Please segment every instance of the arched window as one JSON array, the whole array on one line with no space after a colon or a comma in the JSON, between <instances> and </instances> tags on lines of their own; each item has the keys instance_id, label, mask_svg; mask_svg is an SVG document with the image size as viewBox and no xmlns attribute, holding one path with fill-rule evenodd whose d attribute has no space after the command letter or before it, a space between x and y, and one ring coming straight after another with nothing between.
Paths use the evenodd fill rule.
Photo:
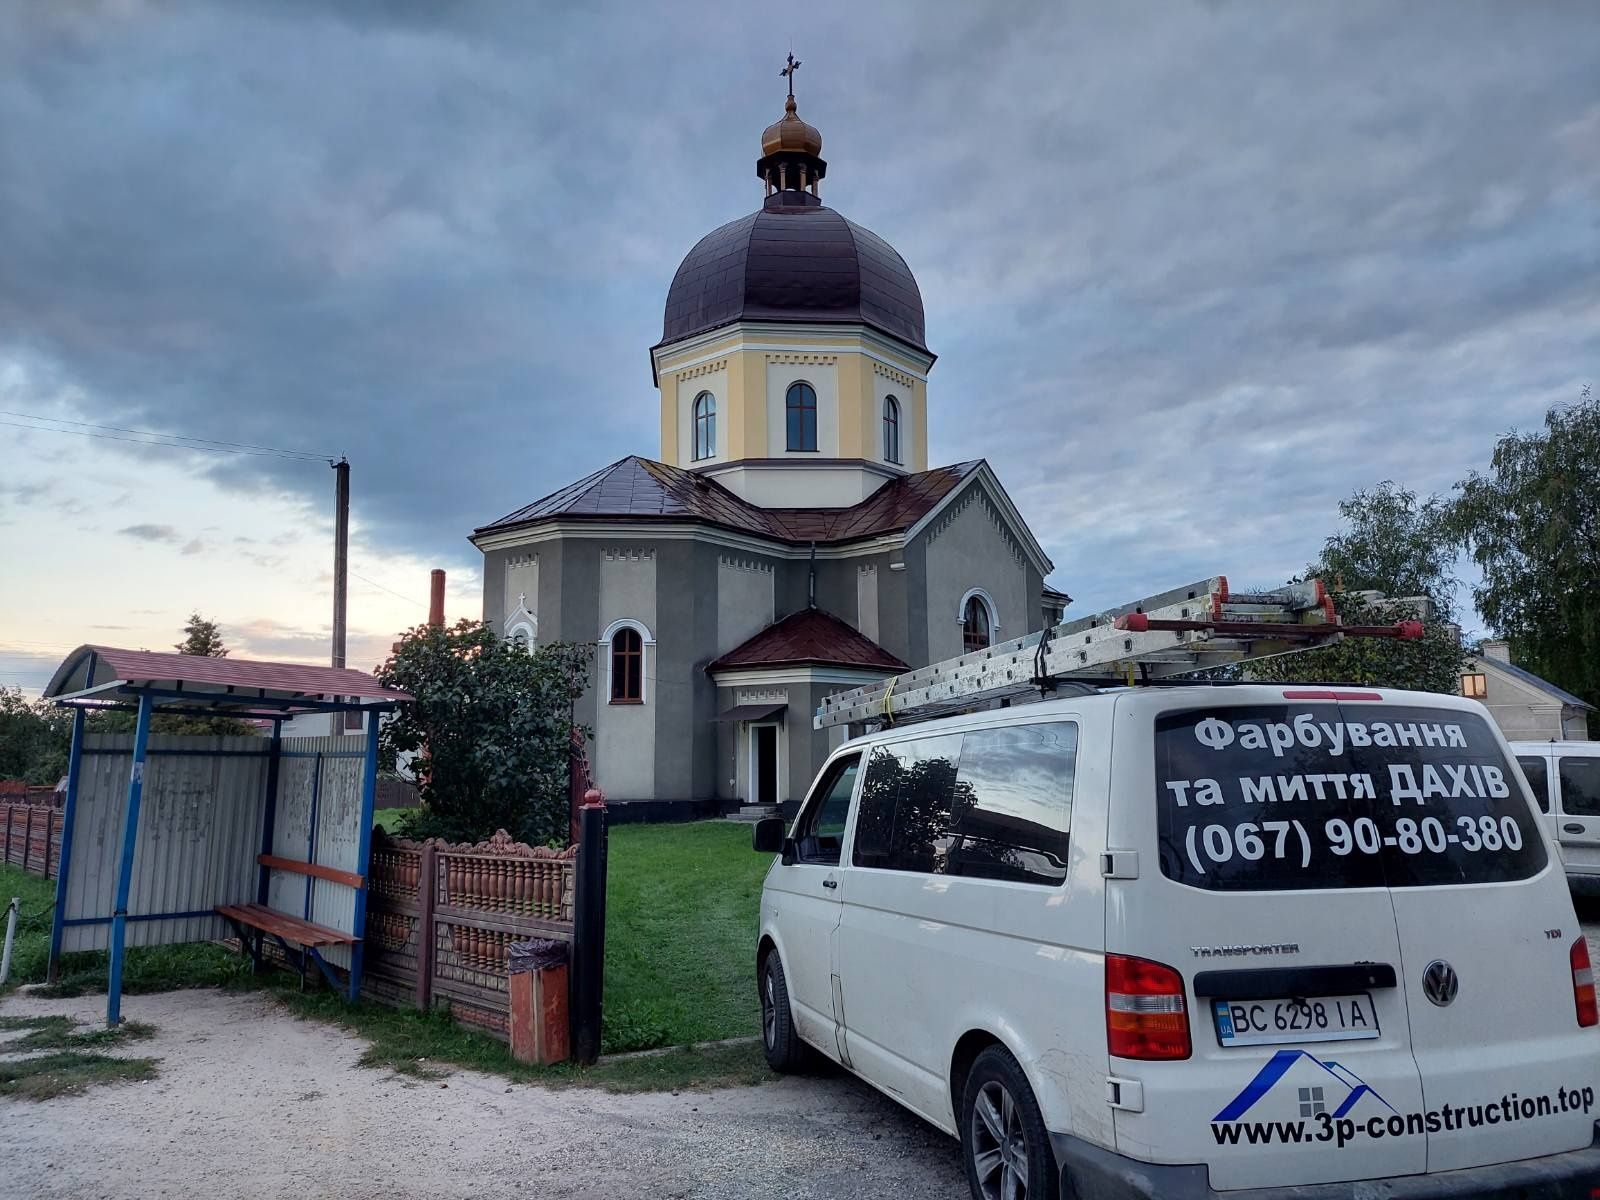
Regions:
<instances>
[{"instance_id":1,"label":"arched window","mask_svg":"<svg viewBox=\"0 0 1600 1200\"><path fill-rule=\"evenodd\" d=\"M695 398L693 410L694 431L693 446L693 459L698 460L714 457L716 453L716 405L714 396L709 392L702 392Z\"/></svg>"},{"instance_id":2,"label":"arched window","mask_svg":"<svg viewBox=\"0 0 1600 1200\"><path fill-rule=\"evenodd\" d=\"M788 451L805 451L814 452L818 449L817 440L817 396L812 386L802 381L797 381L788 388L786 396L787 444Z\"/></svg>"},{"instance_id":3,"label":"arched window","mask_svg":"<svg viewBox=\"0 0 1600 1200\"><path fill-rule=\"evenodd\" d=\"M989 648L992 642L992 628L991 615L988 607L980 596L974 594L968 598L962 611L963 653Z\"/></svg>"},{"instance_id":4,"label":"arched window","mask_svg":"<svg viewBox=\"0 0 1600 1200\"><path fill-rule=\"evenodd\" d=\"M611 665L610 670L610 702L615 704L624 703L642 703L644 698L643 684L644 676L644 642L638 630L630 626L624 626L613 635L610 642Z\"/></svg>"},{"instance_id":5,"label":"arched window","mask_svg":"<svg viewBox=\"0 0 1600 1200\"><path fill-rule=\"evenodd\" d=\"M900 405L895 396L891 395L885 398L883 412L884 457L888 462L897 464L901 463Z\"/></svg>"}]
</instances>

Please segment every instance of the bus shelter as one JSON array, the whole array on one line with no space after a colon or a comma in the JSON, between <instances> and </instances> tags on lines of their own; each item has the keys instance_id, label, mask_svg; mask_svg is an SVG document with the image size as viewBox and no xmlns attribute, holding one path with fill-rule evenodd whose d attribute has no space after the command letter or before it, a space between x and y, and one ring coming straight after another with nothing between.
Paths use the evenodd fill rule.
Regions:
<instances>
[{"instance_id":1,"label":"bus shelter","mask_svg":"<svg viewBox=\"0 0 1600 1200\"><path fill-rule=\"evenodd\" d=\"M84 645L64 659L44 695L74 712L50 955L50 977L55 979L63 952L109 950L107 1023L118 1024L127 947L213 940L236 934L258 963L269 938L304 976L312 966L352 999L360 994L367 890L378 759L379 716L412 698L356 670ZM186 716L229 716L257 725L259 737L153 733L154 717L168 713ZM136 713L133 733L88 732L86 716L109 709ZM361 730L352 737L342 732L348 722Z\"/></svg>"}]
</instances>

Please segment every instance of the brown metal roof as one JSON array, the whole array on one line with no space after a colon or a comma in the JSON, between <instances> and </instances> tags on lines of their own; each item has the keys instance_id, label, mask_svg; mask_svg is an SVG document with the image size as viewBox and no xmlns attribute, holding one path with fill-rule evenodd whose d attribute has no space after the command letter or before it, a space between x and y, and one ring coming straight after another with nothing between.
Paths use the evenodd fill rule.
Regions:
<instances>
[{"instance_id":1,"label":"brown metal roof","mask_svg":"<svg viewBox=\"0 0 1600 1200\"><path fill-rule=\"evenodd\" d=\"M409 694L384 687L370 674L352 669L125 649L86 644L68 655L43 693L46 698L74 695L97 699L115 699L145 688L186 694L180 703L245 710L264 701L317 704L335 703L352 698L357 705L412 700Z\"/></svg>"},{"instance_id":2,"label":"brown metal roof","mask_svg":"<svg viewBox=\"0 0 1600 1200\"><path fill-rule=\"evenodd\" d=\"M739 320L865 323L926 352L924 310L917 282L901 256L885 240L808 197L789 191L769 197L761 210L722 226L703 237L682 261L668 291L660 347Z\"/></svg>"},{"instance_id":3,"label":"brown metal roof","mask_svg":"<svg viewBox=\"0 0 1600 1200\"><path fill-rule=\"evenodd\" d=\"M981 459L898 477L861 502L844 508L764 508L746 501L717 482L695 472L632 455L474 531L474 535L556 519L633 519L692 520L789 544L848 542L903 530L915 524L981 465Z\"/></svg>"},{"instance_id":4,"label":"brown metal roof","mask_svg":"<svg viewBox=\"0 0 1600 1200\"><path fill-rule=\"evenodd\" d=\"M711 663L707 668L710 673L737 668L801 665L843 666L895 672L908 670L909 666L841 619L819 609L805 609L785 617Z\"/></svg>"}]
</instances>

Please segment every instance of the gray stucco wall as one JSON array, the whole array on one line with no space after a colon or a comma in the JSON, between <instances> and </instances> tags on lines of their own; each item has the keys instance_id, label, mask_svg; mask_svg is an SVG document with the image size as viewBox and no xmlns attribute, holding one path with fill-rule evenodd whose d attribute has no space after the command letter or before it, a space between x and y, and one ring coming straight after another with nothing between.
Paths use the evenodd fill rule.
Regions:
<instances>
[{"instance_id":1,"label":"gray stucco wall","mask_svg":"<svg viewBox=\"0 0 1600 1200\"><path fill-rule=\"evenodd\" d=\"M564 537L483 554L483 617L499 629L506 616L507 559L537 553L536 596L528 598L539 623L539 640L585 643L596 650L589 689L575 707L578 721L596 731L590 752L597 782L613 800L719 800L728 803L749 797L748 753L738 725L715 722L716 714L740 702L734 689L718 688L705 672L707 664L767 625L807 605L811 562L803 555L787 560L692 539ZM823 559L816 563L817 606L860 628L862 597L876 595L878 644L915 667L961 652L958 600L969 587L983 587L1000 607L1001 637L1014 637L1039 628L1041 579L980 485L974 484L949 513L902 550ZM786 709L780 742L782 799L799 801L836 738L811 730L811 716L833 685L780 685ZM609 704L607 648L596 645L604 629L619 617L641 621L656 639L646 650L647 702L641 706ZM860 587L861 565L873 566L873 587Z\"/></svg>"},{"instance_id":2,"label":"gray stucco wall","mask_svg":"<svg viewBox=\"0 0 1600 1200\"><path fill-rule=\"evenodd\" d=\"M956 656L963 652L960 612L963 596L972 588L982 588L995 603L999 625L994 639L1000 641L1023 635L1041 627L1040 573L1029 564L1017 539L1004 525L1001 515L980 482L969 485L946 512L916 539L923 546L921 587L915 591L923 602L926 642L922 657L911 660L916 665Z\"/></svg>"}]
</instances>

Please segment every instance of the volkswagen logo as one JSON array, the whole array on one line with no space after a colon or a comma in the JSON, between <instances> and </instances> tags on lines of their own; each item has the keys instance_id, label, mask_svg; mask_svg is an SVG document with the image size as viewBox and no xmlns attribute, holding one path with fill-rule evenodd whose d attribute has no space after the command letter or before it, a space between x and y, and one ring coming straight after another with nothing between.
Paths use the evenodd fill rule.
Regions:
<instances>
[{"instance_id":1,"label":"volkswagen logo","mask_svg":"<svg viewBox=\"0 0 1600 1200\"><path fill-rule=\"evenodd\" d=\"M1456 997L1459 989L1459 980L1456 972L1450 964L1442 960L1434 960L1427 965L1423 973L1423 990L1428 1000L1436 1006L1443 1007L1450 1005Z\"/></svg>"}]
</instances>

